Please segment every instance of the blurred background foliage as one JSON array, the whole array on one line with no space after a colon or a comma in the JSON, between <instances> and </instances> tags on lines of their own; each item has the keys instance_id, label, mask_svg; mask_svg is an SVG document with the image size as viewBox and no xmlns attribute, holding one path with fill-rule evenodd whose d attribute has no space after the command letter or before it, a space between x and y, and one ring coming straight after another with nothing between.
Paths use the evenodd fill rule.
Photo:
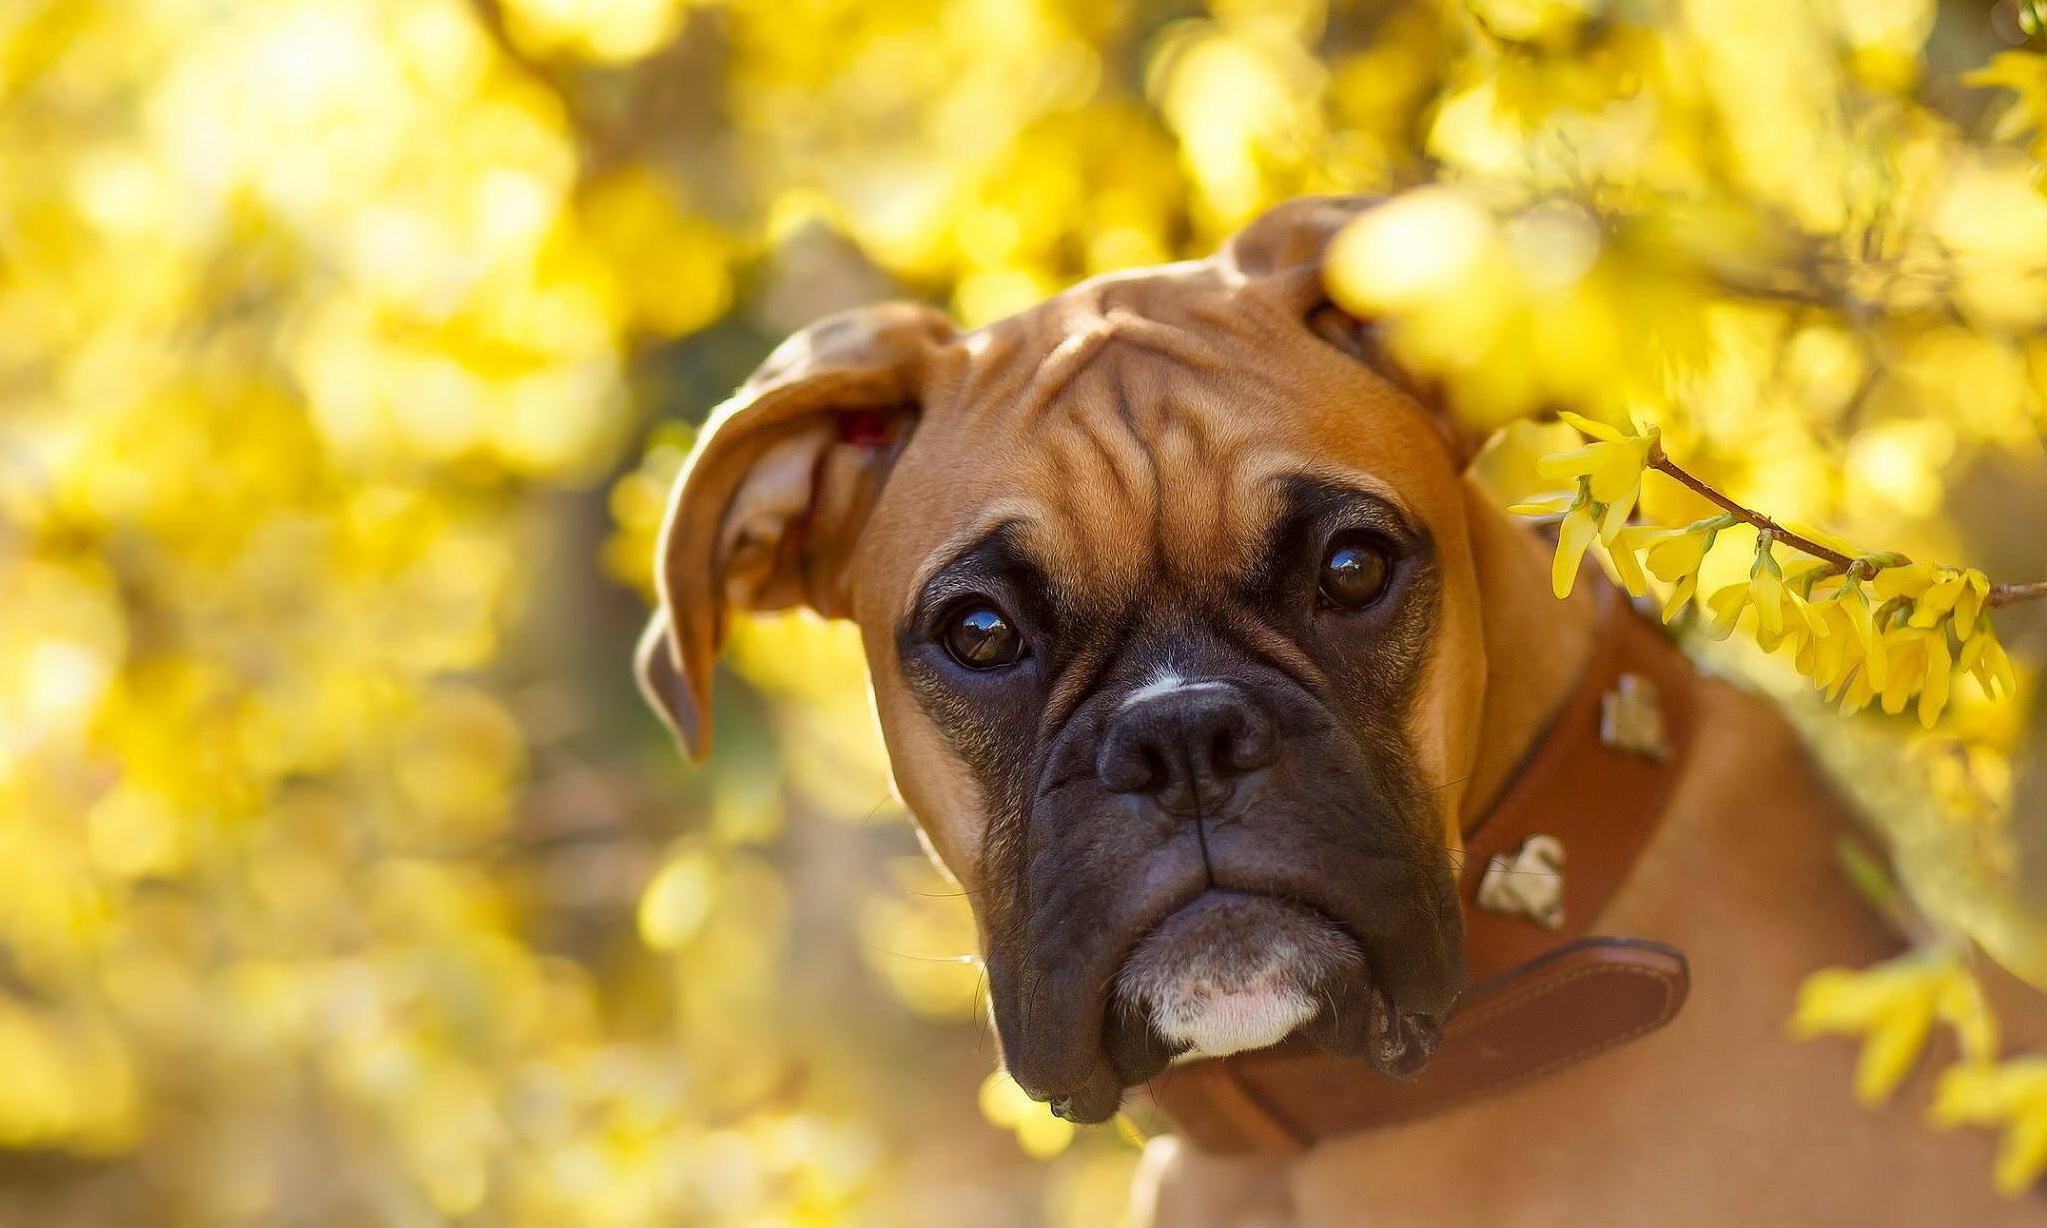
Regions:
<instances>
[{"instance_id":1,"label":"blurred background foliage","mask_svg":"<svg viewBox=\"0 0 2047 1228\"><path fill-rule=\"evenodd\" d=\"M1558 403L1645 408L1685 464L1768 512L2015 581L2046 576L2047 62L2033 0L281 0L9 0L0 6L0 1223L11 1225L1113 1225L1136 1153L1108 1131L1076 1138L989 1073L966 904L926 862L887 785L852 637L795 616L743 627L722 680L720 755L686 772L627 680L659 508L699 419L784 333L826 312L895 293L942 301L976 325L1089 274L1204 252L1266 204L1305 191L1424 189L1375 284L1408 360L1435 373L1473 419L1496 423ZM1921 903L2038 976L2047 786L2031 697L2045 646L2038 616L2000 614L2029 701L1962 700L1932 733L1876 716L1813 726L1893 837ZM1512 494L1540 441L1522 432L1493 454L1487 473ZM1730 648L1721 663L1794 694L1782 664ZM1651 486L1651 516L1689 510Z\"/></svg>"}]
</instances>

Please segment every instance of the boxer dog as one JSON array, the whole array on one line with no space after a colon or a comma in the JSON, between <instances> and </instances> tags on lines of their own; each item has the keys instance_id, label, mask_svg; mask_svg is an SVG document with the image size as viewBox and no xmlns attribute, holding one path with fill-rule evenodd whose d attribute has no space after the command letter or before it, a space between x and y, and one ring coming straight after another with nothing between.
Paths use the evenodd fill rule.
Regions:
<instances>
[{"instance_id":1,"label":"boxer dog","mask_svg":"<svg viewBox=\"0 0 2047 1228\"><path fill-rule=\"evenodd\" d=\"M1014 317L965 333L926 305L889 304L830 317L791 337L712 419L671 502L657 560L661 604L638 657L642 685L694 757L707 751L712 664L733 613L799 606L858 623L897 788L935 853L973 901L1003 1060L1022 1088L1079 1122L1109 1118L1131 1087L1174 1078L1174 1062L1306 1042L1388 1080L1424 1072L1463 984L1464 906L1456 888L1463 834L1510 781L1596 647L1594 597L1557 601L1547 587L1550 546L1491 506L1465 470L1479 442L1457 428L1322 290L1321 251L1369 202L1316 198L1275 208L1210 259L1095 278ZM1669 1027L1593 1059L1396 1126L1323 1138L1289 1154L1214 1155L1166 1135L1147 1149L1138 1215L1165 1228L1390 1225L1986 1225L2042 1222L2042 1206L1995 1199L1986 1134L1929 1132L1912 1101L1869 1112L1851 1103L1852 1046L1789 1041L1782 1029L1800 978L1827 964L1864 965L1896 949L1837 873L1832 843L1848 815L1771 706L1727 684L1699 682L1696 738L1651 840L1597 919L1597 930L1681 946L1697 991Z\"/></svg>"}]
</instances>

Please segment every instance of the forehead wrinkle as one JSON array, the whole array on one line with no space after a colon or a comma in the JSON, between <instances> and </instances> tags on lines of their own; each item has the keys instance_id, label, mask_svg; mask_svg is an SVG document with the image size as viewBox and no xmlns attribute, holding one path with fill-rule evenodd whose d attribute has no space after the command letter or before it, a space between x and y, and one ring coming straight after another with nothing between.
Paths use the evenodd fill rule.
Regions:
<instances>
[{"instance_id":1,"label":"forehead wrinkle","mask_svg":"<svg viewBox=\"0 0 2047 1228\"><path fill-rule=\"evenodd\" d=\"M1161 469L1185 476L1163 489L1155 533L1161 544L1160 574L1189 590L1221 595L1231 583L1259 569L1273 527L1285 506L1288 466L1278 462L1248 434L1191 415L1162 436L1153 461Z\"/></svg>"},{"instance_id":2,"label":"forehead wrinkle","mask_svg":"<svg viewBox=\"0 0 2047 1228\"><path fill-rule=\"evenodd\" d=\"M1035 419L1060 411L1065 395L1105 350L1115 335L1115 326L1106 318L1097 317L1085 321L1061 340L1036 364L1020 397L1025 412Z\"/></svg>"},{"instance_id":3,"label":"forehead wrinkle","mask_svg":"<svg viewBox=\"0 0 2047 1228\"><path fill-rule=\"evenodd\" d=\"M1127 446L1125 450L1135 456L1121 455L1111 438L1112 432L1106 424L1090 421L1084 416L1076 416L1074 432L1083 447L1087 448L1100 469L1106 473L1115 486L1118 494L1126 505L1134 506L1141 496L1134 476L1125 469L1152 468L1149 457L1128 431L1119 432Z\"/></svg>"}]
</instances>

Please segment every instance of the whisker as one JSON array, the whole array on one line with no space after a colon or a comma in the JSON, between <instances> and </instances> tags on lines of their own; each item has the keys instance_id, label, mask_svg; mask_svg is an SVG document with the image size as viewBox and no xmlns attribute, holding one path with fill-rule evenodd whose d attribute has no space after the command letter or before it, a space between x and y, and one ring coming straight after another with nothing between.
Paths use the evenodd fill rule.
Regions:
<instances>
[{"instance_id":1,"label":"whisker","mask_svg":"<svg viewBox=\"0 0 2047 1228\"><path fill-rule=\"evenodd\" d=\"M979 957L978 953L970 953L948 956L919 955L895 950L870 943L862 942L861 947L866 950L889 957L929 963L965 964L978 961Z\"/></svg>"}]
</instances>

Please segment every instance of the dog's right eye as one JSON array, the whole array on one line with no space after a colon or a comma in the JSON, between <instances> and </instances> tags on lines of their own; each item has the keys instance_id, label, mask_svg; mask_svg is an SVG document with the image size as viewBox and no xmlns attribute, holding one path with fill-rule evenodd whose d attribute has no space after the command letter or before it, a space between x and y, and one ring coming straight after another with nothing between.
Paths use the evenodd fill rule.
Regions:
<instances>
[{"instance_id":1,"label":"dog's right eye","mask_svg":"<svg viewBox=\"0 0 2047 1228\"><path fill-rule=\"evenodd\" d=\"M1327 548L1321 565L1319 581L1319 598L1328 606L1346 609L1357 609L1371 604L1386 592L1392 573L1392 563L1386 546L1374 535L1343 536Z\"/></svg>"},{"instance_id":2,"label":"dog's right eye","mask_svg":"<svg viewBox=\"0 0 2047 1228\"><path fill-rule=\"evenodd\" d=\"M993 606L980 603L970 603L959 608L948 616L942 634L943 643L949 655L962 666L978 670L993 669L1013 664L1023 656L1024 640L1007 616Z\"/></svg>"}]
</instances>

